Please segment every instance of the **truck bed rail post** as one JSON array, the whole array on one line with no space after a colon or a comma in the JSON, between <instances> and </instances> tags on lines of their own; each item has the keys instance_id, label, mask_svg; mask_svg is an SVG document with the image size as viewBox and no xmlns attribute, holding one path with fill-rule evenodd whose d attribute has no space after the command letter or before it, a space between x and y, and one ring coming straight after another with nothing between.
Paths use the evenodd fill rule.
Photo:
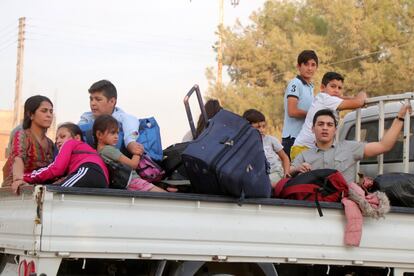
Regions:
<instances>
[{"instance_id":1,"label":"truck bed rail post","mask_svg":"<svg viewBox=\"0 0 414 276\"><path fill-rule=\"evenodd\" d=\"M404 123L403 150L403 160L404 172L407 173L409 172L409 164L410 158L409 154L410 146L410 116L409 112L406 112L405 117ZM409 99L405 99L404 103L407 104L411 103Z\"/></svg>"},{"instance_id":2,"label":"truck bed rail post","mask_svg":"<svg viewBox=\"0 0 414 276\"><path fill-rule=\"evenodd\" d=\"M355 140L359 142L361 141L361 108L359 108L356 110L356 114L355 131ZM358 182L358 173L360 169L360 161L357 161L356 166L356 174L355 178Z\"/></svg>"},{"instance_id":3,"label":"truck bed rail post","mask_svg":"<svg viewBox=\"0 0 414 276\"><path fill-rule=\"evenodd\" d=\"M384 132L385 122L384 124L385 118L384 101L382 100L380 100L378 104L379 111L378 130L378 140L379 142L382 138L384 134ZM384 154L381 154L377 156L378 168L378 174L383 174L384 162Z\"/></svg>"}]
</instances>

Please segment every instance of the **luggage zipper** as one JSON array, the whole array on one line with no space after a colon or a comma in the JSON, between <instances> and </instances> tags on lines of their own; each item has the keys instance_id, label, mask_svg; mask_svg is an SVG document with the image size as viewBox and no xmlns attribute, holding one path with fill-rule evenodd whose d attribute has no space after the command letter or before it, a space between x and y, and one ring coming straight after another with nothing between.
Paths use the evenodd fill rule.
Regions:
<instances>
[{"instance_id":1,"label":"luggage zipper","mask_svg":"<svg viewBox=\"0 0 414 276\"><path fill-rule=\"evenodd\" d=\"M209 168L210 171L214 171L218 163L223 157L230 149L248 130L251 126L248 124L244 126L243 127L237 135L232 139L228 139L225 141L219 142L225 145L225 147L222 151L218 153L214 159L213 159Z\"/></svg>"}]
</instances>

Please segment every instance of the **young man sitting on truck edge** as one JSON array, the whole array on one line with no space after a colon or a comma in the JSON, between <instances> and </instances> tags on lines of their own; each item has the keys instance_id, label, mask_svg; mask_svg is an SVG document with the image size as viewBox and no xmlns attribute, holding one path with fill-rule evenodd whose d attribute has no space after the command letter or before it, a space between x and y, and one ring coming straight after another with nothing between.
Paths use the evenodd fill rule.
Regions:
<instances>
[{"instance_id":1,"label":"young man sitting on truck edge","mask_svg":"<svg viewBox=\"0 0 414 276\"><path fill-rule=\"evenodd\" d=\"M126 113L118 107L116 107L117 99L117 91L115 86L109 80L101 80L96 82L90 87L88 91L90 95L90 105L91 111L82 114L78 125L86 124L90 124L91 126L96 118L101 115L111 115L120 123L121 123L124 134L124 144L127 150L133 155L142 155L144 151L143 146L137 142L139 124L137 118L131 115Z\"/></svg>"},{"instance_id":2,"label":"young man sitting on truck edge","mask_svg":"<svg viewBox=\"0 0 414 276\"><path fill-rule=\"evenodd\" d=\"M294 160L297 155L304 150L315 147L315 136L312 131L312 121L315 114L318 110L325 109L331 109L338 119L337 111L353 109L359 108L363 106L367 97L366 92L360 92L354 97L344 97L342 91L343 89L344 77L338 73L334 72L328 72L323 75L321 86L321 92L314 98L306 116L305 122L300 132L295 141L290 153L291 160Z\"/></svg>"},{"instance_id":3,"label":"young man sitting on truck edge","mask_svg":"<svg viewBox=\"0 0 414 276\"><path fill-rule=\"evenodd\" d=\"M381 141L368 143L355 141L348 141L346 140L337 142L334 140L337 128L337 120L332 110L328 109L318 110L313 118L313 123L312 130L315 136L316 142L316 147L310 149L299 154L292 163L290 174L302 173L316 169L322 169L326 168L335 169L342 173L347 183L354 182L356 173L356 169L355 165L357 161L367 157L372 157L382 154L391 150L397 139L404 124L404 120L406 112L412 113L411 105L402 105L390 128L386 132Z\"/></svg>"},{"instance_id":4,"label":"young man sitting on truck edge","mask_svg":"<svg viewBox=\"0 0 414 276\"><path fill-rule=\"evenodd\" d=\"M282 144L287 155L289 156L291 148L302 127L308 110L313 99L313 87L312 79L318 67L318 58L315 52L311 50L304 50L298 55L297 62L297 67L299 74L293 79L289 83L285 91L284 98L284 120L282 134Z\"/></svg>"}]
</instances>

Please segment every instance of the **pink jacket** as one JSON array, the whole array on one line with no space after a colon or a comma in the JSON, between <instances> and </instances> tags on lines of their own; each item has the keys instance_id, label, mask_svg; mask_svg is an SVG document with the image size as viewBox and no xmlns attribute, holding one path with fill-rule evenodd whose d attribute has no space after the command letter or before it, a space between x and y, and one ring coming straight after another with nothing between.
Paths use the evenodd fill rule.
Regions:
<instances>
[{"instance_id":1,"label":"pink jacket","mask_svg":"<svg viewBox=\"0 0 414 276\"><path fill-rule=\"evenodd\" d=\"M345 228L345 232L344 241L346 245L353 246L359 246L361 241L363 220L363 216L373 217L377 219L384 216L385 213L389 212L390 208L390 203L385 193L377 191L377 192L367 194L357 183L349 183L349 192L348 197L341 198L344 206L347 222Z\"/></svg>"},{"instance_id":2,"label":"pink jacket","mask_svg":"<svg viewBox=\"0 0 414 276\"><path fill-rule=\"evenodd\" d=\"M106 165L95 149L94 149L86 143L72 139L65 142L55 159L49 166L24 174L24 181L28 183L44 183L45 181L70 174L76 171L83 163L96 163L103 171L107 181L109 184L109 174ZM83 153L74 153L74 151L84 151L93 153L95 154Z\"/></svg>"}]
</instances>

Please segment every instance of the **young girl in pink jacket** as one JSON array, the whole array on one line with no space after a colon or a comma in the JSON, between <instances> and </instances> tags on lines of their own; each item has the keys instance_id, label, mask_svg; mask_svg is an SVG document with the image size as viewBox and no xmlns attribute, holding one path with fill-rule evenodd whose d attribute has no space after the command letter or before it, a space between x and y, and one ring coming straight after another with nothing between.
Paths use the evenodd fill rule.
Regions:
<instances>
[{"instance_id":1,"label":"young girl in pink jacket","mask_svg":"<svg viewBox=\"0 0 414 276\"><path fill-rule=\"evenodd\" d=\"M80 129L76 124L70 123L65 123L59 126L56 135L56 145L59 151L54 161L49 166L24 174L24 181L28 183L49 183L53 182L64 187L79 187L102 188L108 187L109 179L108 171L104 162L95 149L91 147L86 143L82 141L82 133Z\"/></svg>"}]
</instances>

